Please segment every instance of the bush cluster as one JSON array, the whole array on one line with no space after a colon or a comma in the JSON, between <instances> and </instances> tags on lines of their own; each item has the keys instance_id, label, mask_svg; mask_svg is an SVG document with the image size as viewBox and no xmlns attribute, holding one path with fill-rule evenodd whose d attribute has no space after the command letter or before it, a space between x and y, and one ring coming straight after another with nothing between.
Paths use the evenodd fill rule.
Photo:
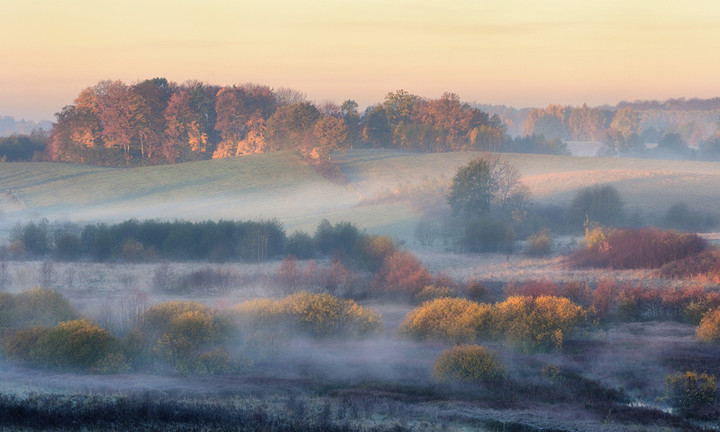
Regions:
<instances>
[{"instance_id":1,"label":"bush cluster","mask_svg":"<svg viewBox=\"0 0 720 432\"><path fill-rule=\"evenodd\" d=\"M286 334L296 332L306 336L318 338L333 338L364 337L379 333L382 329L382 322L379 314L367 308L362 307L352 300L342 299L329 294L320 294L304 292L300 292L278 300L270 299L258 299L240 303L233 308L233 315L242 329L250 329L264 334L268 331L279 331Z\"/></svg>"},{"instance_id":2,"label":"bush cluster","mask_svg":"<svg viewBox=\"0 0 720 432\"><path fill-rule=\"evenodd\" d=\"M398 250L386 257L376 277L375 284L376 288L384 293L402 295L411 297L433 282L433 277L427 269L418 259L415 255L407 251Z\"/></svg>"},{"instance_id":3,"label":"bush cluster","mask_svg":"<svg viewBox=\"0 0 720 432\"><path fill-rule=\"evenodd\" d=\"M431 300L416 308L408 314L398 330L400 334L414 339L425 340L436 340L449 341L455 343L470 342L480 337L488 337L493 329L493 321L492 306L482 303L478 303L467 299L446 297Z\"/></svg>"},{"instance_id":4,"label":"bush cluster","mask_svg":"<svg viewBox=\"0 0 720 432\"><path fill-rule=\"evenodd\" d=\"M41 288L35 288L18 294L6 293L0 293L0 329L9 328L25 328L33 326L53 326L62 321L72 320L78 317L78 314L65 298L53 290Z\"/></svg>"},{"instance_id":5,"label":"bush cluster","mask_svg":"<svg viewBox=\"0 0 720 432\"><path fill-rule=\"evenodd\" d=\"M553 242L553 237L549 230L545 229L529 237L526 244L525 251L526 254L532 256L544 256L548 255L552 252Z\"/></svg>"},{"instance_id":6,"label":"bush cluster","mask_svg":"<svg viewBox=\"0 0 720 432\"><path fill-rule=\"evenodd\" d=\"M86 320L85 319L61 322L54 327L47 327L39 326L24 330L17 331L6 343L7 355L11 358L27 361L47 367L56 368L86 370L91 369L107 372L126 369L127 365L119 342L106 331Z\"/></svg>"},{"instance_id":7,"label":"bush cluster","mask_svg":"<svg viewBox=\"0 0 720 432\"><path fill-rule=\"evenodd\" d=\"M691 278L705 281L715 284L720 284L720 250L712 248L708 248L701 252L689 256L682 259L670 262L662 266L659 270L659 275L666 278L687 279Z\"/></svg>"},{"instance_id":8,"label":"bush cluster","mask_svg":"<svg viewBox=\"0 0 720 432\"><path fill-rule=\"evenodd\" d=\"M696 285L674 288L642 285L627 283L621 285L614 281L605 280L600 282L592 294L592 304L596 317L605 321L617 320L624 321L671 320L696 324L708 310L720 306L720 292L716 289Z\"/></svg>"},{"instance_id":9,"label":"bush cluster","mask_svg":"<svg viewBox=\"0 0 720 432\"><path fill-rule=\"evenodd\" d=\"M609 231L601 241L591 243L571 255L569 259L571 266L578 268L593 267L623 269L652 268L659 268L667 263L685 258L698 253L705 249L707 243L696 234L682 233L651 228L643 228L641 229L622 229Z\"/></svg>"},{"instance_id":10,"label":"bush cluster","mask_svg":"<svg viewBox=\"0 0 720 432\"><path fill-rule=\"evenodd\" d=\"M225 345L231 336L230 325L208 306L195 302L172 301L159 304L150 308L141 315L136 326L128 336L128 348L132 353L136 365L148 364L158 359L165 361L173 367L175 371L183 373L205 373L210 374L225 373L235 367Z\"/></svg>"},{"instance_id":11,"label":"bush cluster","mask_svg":"<svg viewBox=\"0 0 720 432\"><path fill-rule=\"evenodd\" d=\"M478 382L501 379L507 375L506 369L496 356L481 346L475 345L462 345L456 346L449 350L444 351L436 358L433 368L433 376L436 380L443 381L455 381Z\"/></svg>"},{"instance_id":12,"label":"bush cluster","mask_svg":"<svg viewBox=\"0 0 720 432\"><path fill-rule=\"evenodd\" d=\"M442 298L426 302L409 313L399 329L400 334L414 339L459 342L469 342L479 339L500 338L525 350L542 349L560 349L566 337L578 331L588 316L587 310L565 298L550 296L511 296L505 301L490 305L459 298Z\"/></svg>"}]
</instances>

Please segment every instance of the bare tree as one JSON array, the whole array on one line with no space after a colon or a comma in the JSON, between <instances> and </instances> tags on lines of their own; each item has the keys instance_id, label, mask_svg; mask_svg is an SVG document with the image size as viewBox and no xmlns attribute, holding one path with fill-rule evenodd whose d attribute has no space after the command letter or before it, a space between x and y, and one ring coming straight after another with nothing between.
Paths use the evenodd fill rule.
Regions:
<instances>
[{"instance_id":1,"label":"bare tree","mask_svg":"<svg viewBox=\"0 0 720 432\"><path fill-rule=\"evenodd\" d=\"M152 281L152 285L155 290L162 291L171 291L175 280L175 276L168 262L163 262L156 268L154 272Z\"/></svg>"}]
</instances>

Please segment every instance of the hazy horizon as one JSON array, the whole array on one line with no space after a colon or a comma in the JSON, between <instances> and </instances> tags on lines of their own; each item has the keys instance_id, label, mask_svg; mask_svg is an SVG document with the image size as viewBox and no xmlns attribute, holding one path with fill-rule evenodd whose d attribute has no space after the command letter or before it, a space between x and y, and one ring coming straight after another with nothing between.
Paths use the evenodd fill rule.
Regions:
<instances>
[{"instance_id":1,"label":"hazy horizon","mask_svg":"<svg viewBox=\"0 0 720 432\"><path fill-rule=\"evenodd\" d=\"M136 0L114 4L75 0L59 3L42 0L23 2L11 0L4 7L5 24L0 30L0 56L5 60L0 72L0 113L28 120L48 120L65 105L71 104L80 90L107 78L130 82L160 76L179 83L192 79L220 85L250 82L301 90L313 101L354 99L362 106L380 101L387 92L401 88L427 98L439 97L445 90L457 93L463 100L520 107L560 104L596 106L640 99L708 98L720 95L720 60L711 54L720 48L720 3L703 0L688 5L667 1L624 2L617 0L593 4L562 0L539 3L523 0L499 3L456 1L443 3L396 0L381 2L319 1L302 2L274 1L225 2L220 0L199 3L188 1L142 3Z\"/></svg>"}]
</instances>

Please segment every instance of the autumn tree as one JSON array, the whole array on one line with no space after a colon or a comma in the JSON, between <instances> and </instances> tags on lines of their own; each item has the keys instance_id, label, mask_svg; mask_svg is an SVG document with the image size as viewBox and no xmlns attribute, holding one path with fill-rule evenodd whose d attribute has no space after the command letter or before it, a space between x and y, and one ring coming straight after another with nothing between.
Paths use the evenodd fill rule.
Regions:
<instances>
[{"instance_id":1,"label":"autumn tree","mask_svg":"<svg viewBox=\"0 0 720 432\"><path fill-rule=\"evenodd\" d=\"M266 126L266 137L270 149L275 150L284 150L298 148L303 142L307 133L310 133L316 122L321 117L319 110L312 103L306 102L300 102L294 104L282 106L276 110L274 114L268 119Z\"/></svg>"},{"instance_id":2,"label":"autumn tree","mask_svg":"<svg viewBox=\"0 0 720 432\"><path fill-rule=\"evenodd\" d=\"M102 135L105 146L109 148L118 148L123 152L127 163L132 158L131 151L131 144L134 133L132 128L133 116L131 108L131 94L127 85L119 81L111 82L107 81L99 83L98 87L102 89L99 95L99 116L103 126Z\"/></svg>"},{"instance_id":3,"label":"autumn tree","mask_svg":"<svg viewBox=\"0 0 720 432\"><path fill-rule=\"evenodd\" d=\"M315 159L322 159L329 160L332 151L337 149L346 148L349 136L348 129L344 119L328 116L317 121L313 128L313 135L312 148L308 149L311 157Z\"/></svg>"},{"instance_id":4,"label":"autumn tree","mask_svg":"<svg viewBox=\"0 0 720 432\"><path fill-rule=\"evenodd\" d=\"M361 136L361 123L360 116L358 112L358 104L353 100L346 100L340 107L340 111L343 119L348 129L348 141L351 148L356 144L360 142Z\"/></svg>"},{"instance_id":5,"label":"autumn tree","mask_svg":"<svg viewBox=\"0 0 720 432\"><path fill-rule=\"evenodd\" d=\"M381 105L375 105L367 109L364 116L364 126L362 134L362 139L372 147L385 147L389 145L392 139L392 132L387 117L385 108Z\"/></svg>"}]
</instances>

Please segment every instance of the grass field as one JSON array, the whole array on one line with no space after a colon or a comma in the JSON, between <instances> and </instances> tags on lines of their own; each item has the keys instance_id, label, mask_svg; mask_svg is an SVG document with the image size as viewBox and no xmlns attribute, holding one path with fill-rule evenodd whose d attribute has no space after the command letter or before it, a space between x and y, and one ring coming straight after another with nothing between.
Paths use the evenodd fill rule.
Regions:
<instances>
[{"instance_id":1,"label":"grass field","mask_svg":"<svg viewBox=\"0 0 720 432\"><path fill-rule=\"evenodd\" d=\"M419 216L403 201L361 206L362 201L402 185L418 184L424 180L450 180L457 167L480 155L476 152L427 154L382 150L351 150L335 155L334 159L351 182L347 185L338 185L325 180L293 153L283 152L181 164L124 169L53 163L0 163L0 235L6 235L15 222L46 217L50 220L95 221L119 221L131 218L183 219L188 220L278 218L289 230L302 229L311 232L322 218L332 221L352 221L372 233L389 233L410 242L414 226ZM502 155L519 168L536 201L543 203L563 204L571 200L577 189L595 184L613 184L625 198L628 210L640 209L644 214L663 214L671 204L682 201L694 209L720 214L720 163L516 154Z\"/></svg>"}]
</instances>

